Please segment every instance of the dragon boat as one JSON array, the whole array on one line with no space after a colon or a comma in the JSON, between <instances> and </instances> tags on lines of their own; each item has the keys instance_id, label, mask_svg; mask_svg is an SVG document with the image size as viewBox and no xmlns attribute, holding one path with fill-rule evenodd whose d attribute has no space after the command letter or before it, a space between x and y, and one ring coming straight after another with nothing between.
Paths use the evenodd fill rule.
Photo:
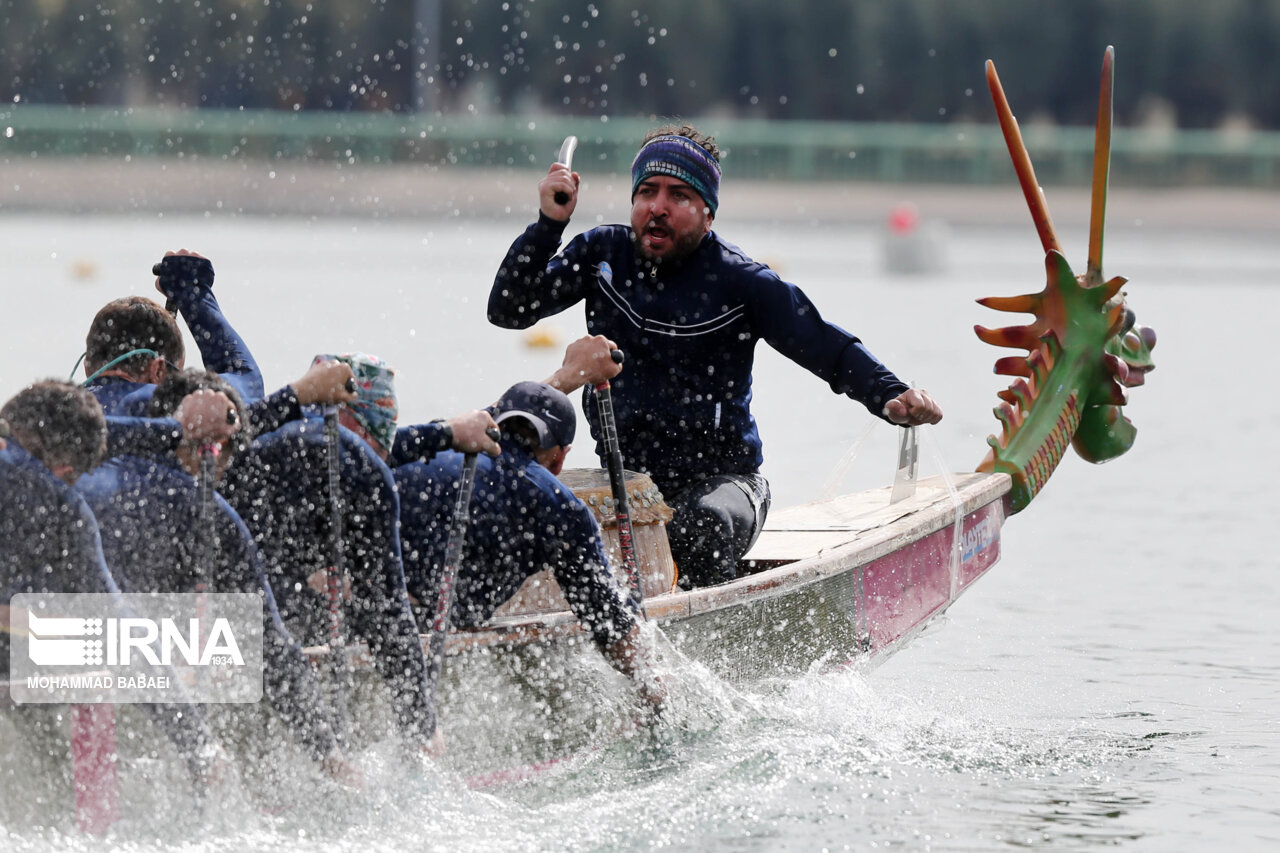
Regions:
<instances>
[{"instance_id":1,"label":"dragon boat","mask_svg":"<svg viewBox=\"0 0 1280 853\"><path fill-rule=\"evenodd\" d=\"M1123 293L1126 278L1102 276L1102 250L1110 160L1114 50L1104 53L1095 143L1088 254L1084 271L1076 275L1065 258L1021 134L991 61L985 72L1004 137L1043 250L1047 281L1039 293L981 298L978 303L998 311L1033 315L1030 323L999 328L974 327L981 342L1026 352L997 359L994 372L1013 378L994 412L1000 425L976 471L924 478L903 491L902 483L774 511L732 582L686 591L671 586L645 598L645 612L677 652L704 665L724 679L747 681L886 657L941 614L1000 558L1003 523L1030 505L1070 448L1093 464L1115 458L1131 448L1137 430L1123 412L1129 388L1142 385L1153 365L1154 330L1137 324ZM466 767L482 785L511 779L510 771L488 769L522 756L517 751L494 752L484 733L498 721L506 743L534 743L541 761L574 746L567 721L583 706L598 706L600 692L588 662L605 669L588 647L576 672L555 649L585 644L585 634L565 606L552 606L498 616L483 628L452 632L447 643L447 674L440 691L441 718L452 743L465 743ZM547 712L530 720L525 707L506 716L511 697L499 689L477 697L474 684L515 683ZM617 553L609 501L592 502L613 554ZM914 435L904 430L900 475L915 454ZM597 707L579 722L585 730L596 731L604 714Z\"/></svg>"},{"instance_id":2,"label":"dragon boat","mask_svg":"<svg viewBox=\"0 0 1280 853\"><path fill-rule=\"evenodd\" d=\"M643 601L647 619L660 628L664 648L694 661L728 680L745 682L856 661L881 661L937 617L999 560L1005 521L1027 508L1071 447L1087 462L1109 461L1130 449L1137 430L1123 412L1129 388L1140 386L1153 366L1154 331L1138 324L1125 300L1125 278L1102 276L1102 249L1110 159L1114 51L1104 53L1095 143L1088 252L1084 273L1076 274L1066 261L1015 118L990 60L985 73L1010 155L1043 250L1047 281L1038 293L979 299L993 310L1032 315L1028 324L974 329L981 342L1026 352L996 359L995 372L1013 379L994 411L1000 427L975 471L906 481L893 485L774 511L732 582L686 591L669 584ZM438 698L440 719L451 745L446 763L476 787L510 782L623 730L635 709L625 691L604 689L608 680L621 678L599 658L571 612L555 603L497 616L485 627L450 632ZM115 820L115 735L101 710L78 705L67 717L77 768L75 798L81 828L98 832ZM608 541L612 509L604 500L595 507ZM903 468L914 451L914 432L904 431ZM357 670L368 671L361 648L346 647ZM328 654L323 647L309 650L318 662ZM356 711L367 691L357 687Z\"/></svg>"}]
</instances>

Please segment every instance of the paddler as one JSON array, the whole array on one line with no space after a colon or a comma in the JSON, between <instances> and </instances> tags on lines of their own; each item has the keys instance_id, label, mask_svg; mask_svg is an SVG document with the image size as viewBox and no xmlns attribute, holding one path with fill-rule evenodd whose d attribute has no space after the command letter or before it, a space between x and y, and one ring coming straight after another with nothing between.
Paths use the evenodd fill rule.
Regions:
<instances>
[{"instance_id":1,"label":"paddler","mask_svg":"<svg viewBox=\"0 0 1280 853\"><path fill-rule=\"evenodd\" d=\"M256 550L240 518L220 496L215 496L215 523L224 530L221 538L187 528L175 529L180 517L162 511L168 501L186 502L187 518L195 518L198 489L191 478L194 447L242 448L239 433L246 424L280 421L304 402L332 402L354 396L344 388L351 375L345 366L311 370L299 381L263 399L261 373L248 348L223 315L213 292L213 266L206 257L185 249L167 253L153 269L156 289L165 296L175 313L142 296L113 300L96 313L86 337L85 386L99 399L109 419L111 464L81 479L79 484L101 516L112 519L113 534L106 557L125 591L168 589L185 574L188 592L197 571L192 545L197 538L215 542L213 560L218 576L207 581L234 591L256 590L264 595L264 693L327 772L337 780L359 785L359 774L341 750L308 662L279 617ZM175 394L169 406L151 406L159 382L182 373L186 351L174 315L179 313L187 323L209 374L190 394ZM218 476L234 454L222 453ZM180 549L167 564L164 554ZM241 394L255 402L246 408Z\"/></svg>"},{"instance_id":2,"label":"paddler","mask_svg":"<svg viewBox=\"0 0 1280 853\"><path fill-rule=\"evenodd\" d=\"M337 455L339 496L336 510L326 501L329 447L321 411L314 408L303 409L272 432L259 435L229 469L223 492L251 529L287 625L307 644L328 642L330 591L326 576L334 557L331 531L341 529L340 560L348 585L340 585L343 641L363 641L390 692L398 726L411 748L433 758L443 750L434 708L434 685L430 685L419 630L410 607L401 559L395 482L382 458L395 443L407 459L448 447L496 452L497 446L483 431L494 423L487 413L475 412L397 435L394 371L378 358L359 353L316 356L313 365L341 364L354 379L351 399L340 404L332 449Z\"/></svg>"},{"instance_id":3,"label":"paddler","mask_svg":"<svg viewBox=\"0 0 1280 853\"><path fill-rule=\"evenodd\" d=\"M483 411L501 430L500 453L479 456L462 556L455 581L451 624L469 628L486 624L497 609L514 595L526 578L547 568L553 572L571 608L608 662L635 682L645 703L659 708L666 695L648 663L649 653L634 605L609 570L598 525L586 505L557 479L576 432L576 414L567 396L558 387L575 388L613 378L621 368L608 357L613 344L603 337L586 337L569 346L563 366L545 383L521 382L508 389L496 404ZM391 466L400 500L400 533L408 591L428 615L436 599L466 448L466 444L418 440L416 454L405 454L409 436L422 433L425 427L398 428L393 442L356 423L355 429Z\"/></svg>"},{"instance_id":4,"label":"paddler","mask_svg":"<svg viewBox=\"0 0 1280 853\"><path fill-rule=\"evenodd\" d=\"M264 398L261 373L247 345L226 319L213 293L214 271L211 261L197 253L184 249L168 253L154 266L156 290L166 297L166 309L147 297L130 296L108 302L95 316L86 335L85 384L101 402L108 418L109 436L108 455L164 453L175 450L180 440L222 440L231 434L218 416L227 411L227 400L213 394L193 395L171 419L148 419L148 404L155 387L169 372L184 368L186 351L176 317L183 317L198 347L203 365L221 376L246 404L247 424L254 432L266 432L297 416L306 405L342 402L355 396L345 388L352 376L347 366L335 363L314 365L300 379Z\"/></svg>"},{"instance_id":5,"label":"paddler","mask_svg":"<svg viewBox=\"0 0 1280 853\"><path fill-rule=\"evenodd\" d=\"M578 199L579 175L562 162L553 165L539 183L539 217L512 244L496 275L488 303L488 320L505 328L524 328L583 301L588 332L607 336L627 353L627 370L613 382L613 402L625 466L650 475L676 514L667 531L682 583L698 586L730 580L737 576L737 562L755 540L770 505L769 485L759 472L763 448L750 407L754 350L760 339L890 423L904 425L935 424L943 417L940 407L926 391L908 388L854 336L825 320L803 292L711 230L719 203L720 151L713 138L692 127L667 126L648 132L631 166L631 225L602 225L577 236L557 251ZM602 460L606 456L593 397L586 393L583 405Z\"/></svg>"},{"instance_id":6,"label":"paddler","mask_svg":"<svg viewBox=\"0 0 1280 853\"><path fill-rule=\"evenodd\" d=\"M77 486L98 519L106 562L122 591L132 593L237 592L261 595L263 602L263 693L301 743L332 779L353 785L361 785L361 775L341 749L313 671L300 646L281 621L254 542L240 517L215 490L208 495L208 506L202 505L201 455L210 452L217 463L211 472L215 482L244 441L240 435L201 446L184 440L172 454L151 456L120 455L79 478ZM172 414L189 394L215 390L230 399L234 408L223 420L244 424L244 410L235 388L214 372L193 369L169 372L151 394L148 413L160 418Z\"/></svg>"},{"instance_id":7,"label":"paddler","mask_svg":"<svg viewBox=\"0 0 1280 853\"><path fill-rule=\"evenodd\" d=\"M45 380L26 387L0 408L1 421L12 434L0 444L0 599L0 679L9 680L9 607L14 594L120 593L104 559L97 521L85 501L72 487L79 477L99 466L106 449L107 426L100 405L90 392L62 380ZM195 778L206 783L219 776L226 757L210 733L203 707L189 704L147 703L143 710L164 729Z\"/></svg>"}]
</instances>

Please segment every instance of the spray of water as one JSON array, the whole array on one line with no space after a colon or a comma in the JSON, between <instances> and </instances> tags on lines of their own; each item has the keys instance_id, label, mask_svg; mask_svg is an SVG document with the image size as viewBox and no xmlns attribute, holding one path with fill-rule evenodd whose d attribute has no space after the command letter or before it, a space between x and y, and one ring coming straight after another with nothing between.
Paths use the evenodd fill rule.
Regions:
<instances>
[{"instance_id":1,"label":"spray of water","mask_svg":"<svg viewBox=\"0 0 1280 853\"><path fill-rule=\"evenodd\" d=\"M815 669L796 677L732 684L679 652L657 628L647 628L654 651L653 673L667 687L668 705L657 719L646 713L632 684L604 665L589 646L557 663L515 665L504 657L486 678L523 673L526 687L539 685L538 672L572 695L593 697L558 725L584 727L587 736L524 776L476 788L469 771L477 751L459 725L450 756L439 764L407 763L392 730L354 753L367 782L363 791L347 790L323 778L304 754L281 744L260 753L259 766L248 767L202 803L172 793L130 810L108 840L115 846L141 851L227 849L362 851L374 847L425 850L546 850L551 838L564 850L641 849L729 844L768 850L770 839L821 846L856 825L862 837L908 842L903 829L929 834L932 820L918 816L908 821L925 790L953 787L959 800L1011 782L1070 786L1094 805L1106 802L1108 770L1144 745L1083 726L1029 726L997 702L983 712L926 688L911 692L878 690L861 667ZM101 850L101 843L62 828L9 833L6 849ZM547 717L545 700L535 690L511 718ZM469 692L519 703L516 692L478 680ZM509 735L490 719L485 738L499 742ZM361 725L379 727L377 719L357 718ZM149 771L162 772L158 757Z\"/></svg>"}]
</instances>

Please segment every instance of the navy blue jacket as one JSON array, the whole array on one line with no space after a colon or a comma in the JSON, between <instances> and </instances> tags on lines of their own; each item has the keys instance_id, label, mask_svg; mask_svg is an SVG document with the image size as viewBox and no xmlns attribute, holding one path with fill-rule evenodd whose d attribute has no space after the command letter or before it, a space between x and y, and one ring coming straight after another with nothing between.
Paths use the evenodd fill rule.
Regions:
<instances>
[{"instance_id":1,"label":"navy blue jacket","mask_svg":"<svg viewBox=\"0 0 1280 853\"><path fill-rule=\"evenodd\" d=\"M120 592L105 562L97 521L83 498L49 471L46 466L26 452L11 437L5 450L0 450L0 604L8 605L15 594L76 593L103 593L116 595ZM195 765L201 747L211 743L206 717L199 706L152 703L144 708L165 730L189 764ZM8 633L0 632L0 676L8 677L10 657Z\"/></svg>"},{"instance_id":2,"label":"navy blue jacket","mask_svg":"<svg viewBox=\"0 0 1280 853\"><path fill-rule=\"evenodd\" d=\"M117 588L103 560L98 528L92 512L79 494L59 479L42 463L26 452L13 438L8 438L6 449L0 450L0 554L0 599L7 604L13 595L21 593L118 593ZM2 663L7 667L8 657L4 654Z\"/></svg>"},{"instance_id":3,"label":"navy blue jacket","mask_svg":"<svg viewBox=\"0 0 1280 853\"><path fill-rule=\"evenodd\" d=\"M712 473L756 473L763 460L761 440L750 409L753 354L760 339L827 382L834 392L852 397L881 418L883 404L909 389L851 334L824 320L804 293L711 232L688 258L679 263L654 265L637 255L630 226L600 226L577 236L557 255L565 225L541 215L512 245L497 274L488 302L488 317L495 325L520 329L583 301L589 333L609 336L628 356L624 371L611 382L619 436L629 467L649 473L662 489L674 492ZM584 407L603 459L598 419L591 393L584 393Z\"/></svg>"},{"instance_id":4,"label":"navy blue jacket","mask_svg":"<svg viewBox=\"0 0 1280 853\"><path fill-rule=\"evenodd\" d=\"M121 589L126 592L192 593L196 591L254 593L263 597L264 694L317 759L337 746L312 668L280 617L258 553L244 522L217 492L212 492L207 516L202 517L198 480L180 468L175 458L125 456L115 457L79 480L77 486L98 520L106 562Z\"/></svg>"},{"instance_id":5,"label":"navy blue jacket","mask_svg":"<svg viewBox=\"0 0 1280 853\"><path fill-rule=\"evenodd\" d=\"M513 441L505 441L499 458L479 455L462 560L455 581L455 602L450 614L454 626L483 626L498 606L509 600L528 576L551 568L574 613L600 645L607 645L629 632L636 621L623 590L610 574L597 524L586 505ZM413 462L393 468L400 499L401 536L406 578L410 591L429 612L434 608L461 476L464 455L448 450L428 461Z\"/></svg>"},{"instance_id":6,"label":"navy blue jacket","mask_svg":"<svg viewBox=\"0 0 1280 853\"><path fill-rule=\"evenodd\" d=\"M343 527L343 561L352 583L353 603L344 609L346 630L367 644L376 667L390 689L397 718L405 734L425 742L436 728L433 696L420 637L406 593L398 529L399 505L391 472L361 437L339 426L340 499ZM327 458L322 419L310 408L303 417L257 438L233 462L226 475L225 494L251 530L286 619L307 642L327 641L327 599L306 586L307 576L331 565L331 521L327 495Z\"/></svg>"},{"instance_id":7,"label":"navy blue jacket","mask_svg":"<svg viewBox=\"0 0 1280 853\"><path fill-rule=\"evenodd\" d=\"M210 287L190 283L169 294L186 322L199 349L204 367L217 373L238 392L246 406L263 400L264 388L261 373L247 346L223 316ZM98 377L88 383L88 387L102 405L108 421L108 457L129 453L140 455L160 455L176 449L182 429L174 418L149 418L149 408L155 389L154 384L134 382L117 377Z\"/></svg>"},{"instance_id":8,"label":"navy blue jacket","mask_svg":"<svg viewBox=\"0 0 1280 853\"><path fill-rule=\"evenodd\" d=\"M236 390L246 405L264 398L264 387L261 373L246 344L224 317L210 287L189 284L169 295L175 303L195 341L205 368L218 374ZM97 378L88 385L109 415L146 417L155 385L129 382L120 379Z\"/></svg>"},{"instance_id":9,"label":"navy blue jacket","mask_svg":"<svg viewBox=\"0 0 1280 853\"><path fill-rule=\"evenodd\" d=\"M96 521L82 497L51 473L46 466L29 454L10 438L6 449L0 451L0 603L8 605L14 595L22 593L119 593L104 561ZM9 642L7 634L0 632L0 671L7 675L9 668Z\"/></svg>"}]
</instances>

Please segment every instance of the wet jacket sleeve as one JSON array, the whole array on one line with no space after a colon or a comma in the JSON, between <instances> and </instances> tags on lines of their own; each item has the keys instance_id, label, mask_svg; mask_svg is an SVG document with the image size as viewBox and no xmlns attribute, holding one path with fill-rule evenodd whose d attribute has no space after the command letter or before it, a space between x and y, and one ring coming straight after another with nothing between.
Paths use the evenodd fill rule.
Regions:
<instances>
[{"instance_id":1,"label":"wet jacket sleeve","mask_svg":"<svg viewBox=\"0 0 1280 853\"><path fill-rule=\"evenodd\" d=\"M815 305L800 288L782 280L770 271L763 269L752 278L747 291L751 321L758 334L779 352L824 380L835 393L848 396L864 404L873 415L885 419L883 408L885 404L906 391L908 387L869 351L859 339L838 326L824 320Z\"/></svg>"},{"instance_id":2,"label":"wet jacket sleeve","mask_svg":"<svg viewBox=\"0 0 1280 853\"><path fill-rule=\"evenodd\" d=\"M636 615L629 602L629 597L610 571L599 531L590 511L580 503L566 502L552 518L544 543L557 554L547 559L571 609L599 647L604 648L627 635L636 624Z\"/></svg>"},{"instance_id":3,"label":"wet jacket sleeve","mask_svg":"<svg viewBox=\"0 0 1280 853\"><path fill-rule=\"evenodd\" d=\"M301 419L304 415L293 386L286 386L279 390L246 406L247 417L253 434L257 435L273 432L288 422Z\"/></svg>"},{"instance_id":4,"label":"wet jacket sleeve","mask_svg":"<svg viewBox=\"0 0 1280 853\"><path fill-rule=\"evenodd\" d=\"M126 454L142 456L152 456L166 454L176 449L181 441L182 429L177 420L172 418L150 418L108 415L106 419L108 432L107 458Z\"/></svg>"},{"instance_id":5,"label":"wet jacket sleeve","mask_svg":"<svg viewBox=\"0 0 1280 853\"><path fill-rule=\"evenodd\" d=\"M265 393L261 372L246 344L226 320L212 291L214 275L212 265L207 259L184 256L170 256L161 261L160 288L181 314L200 352L205 367L219 374L235 388L246 404L261 399Z\"/></svg>"},{"instance_id":6,"label":"wet jacket sleeve","mask_svg":"<svg viewBox=\"0 0 1280 853\"><path fill-rule=\"evenodd\" d=\"M338 746L321 694L317 678L300 646L287 629L280 615L251 534L237 514L221 497L216 497L223 521L219 526L219 553L222 558L214 588L260 594L263 598L263 636L264 694L272 706L316 759L321 759Z\"/></svg>"},{"instance_id":7,"label":"wet jacket sleeve","mask_svg":"<svg viewBox=\"0 0 1280 853\"><path fill-rule=\"evenodd\" d=\"M580 301L585 294L579 254L586 244L581 236L574 239L562 254L556 255L566 223L556 221L540 214L537 222L529 226L511 246L500 267L491 290L488 306L488 317L491 323L501 327L518 329L530 327L538 320L558 313Z\"/></svg>"},{"instance_id":8,"label":"wet jacket sleeve","mask_svg":"<svg viewBox=\"0 0 1280 853\"><path fill-rule=\"evenodd\" d=\"M392 469L417 461L430 461L437 453L451 448L452 437L446 424L441 422L430 423L403 427L397 430L393 447L387 459L387 465Z\"/></svg>"}]
</instances>

